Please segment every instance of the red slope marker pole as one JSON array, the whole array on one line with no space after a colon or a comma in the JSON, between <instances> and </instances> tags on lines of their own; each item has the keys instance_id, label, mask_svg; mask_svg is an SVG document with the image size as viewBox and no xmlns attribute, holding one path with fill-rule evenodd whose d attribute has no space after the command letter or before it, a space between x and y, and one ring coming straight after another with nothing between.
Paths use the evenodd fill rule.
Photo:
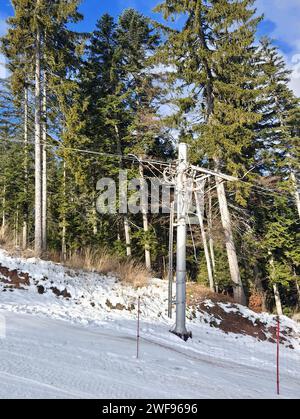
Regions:
<instances>
[{"instance_id":1,"label":"red slope marker pole","mask_svg":"<svg viewBox=\"0 0 300 419\"><path fill-rule=\"evenodd\" d=\"M139 296L138 301L138 308L137 325L137 359L139 359L139 349L140 333L140 303L141 299Z\"/></svg>"},{"instance_id":2,"label":"red slope marker pole","mask_svg":"<svg viewBox=\"0 0 300 419\"><path fill-rule=\"evenodd\" d=\"M277 316L277 394L279 397L280 393L280 318L281 317Z\"/></svg>"}]
</instances>

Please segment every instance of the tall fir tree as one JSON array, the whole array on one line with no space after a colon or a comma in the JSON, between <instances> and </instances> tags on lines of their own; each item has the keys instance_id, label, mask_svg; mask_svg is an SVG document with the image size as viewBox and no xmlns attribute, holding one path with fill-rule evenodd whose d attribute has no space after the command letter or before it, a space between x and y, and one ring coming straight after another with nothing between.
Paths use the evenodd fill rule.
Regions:
<instances>
[{"instance_id":1,"label":"tall fir tree","mask_svg":"<svg viewBox=\"0 0 300 419\"><path fill-rule=\"evenodd\" d=\"M8 34L3 40L4 50L12 66L15 80L23 82L24 86L29 82L28 77L35 78L35 219L35 251L39 256L46 247L46 218L46 213L47 185L46 172L47 159L46 144L43 144L43 156L41 151L42 142L47 140L46 129L46 111L47 105L46 92L50 91L61 101L64 94L72 83L69 71L73 69L76 61L76 50L78 46L78 36L67 27L68 23L78 21L81 17L77 10L79 0L63 0L56 2L50 2L43 0L13 0L15 16L8 20L9 26ZM34 62L29 65L30 57L34 57ZM64 83L60 82L63 76ZM32 72L27 71L31 68Z\"/></svg>"},{"instance_id":2,"label":"tall fir tree","mask_svg":"<svg viewBox=\"0 0 300 419\"><path fill-rule=\"evenodd\" d=\"M194 157L199 164L201 158L208 159L217 171L225 170L229 173L239 177L244 176L253 161L253 156L250 152L254 138L253 127L260 117L256 112L255 105L260 92L258 88L259 81L253 67L255 53L254 44L256 28L261 18L255 17L254 0L237 1L219 0L206 1L200 0L185 1L173 0L165 2L155 9L160 12L167 18L180 14L186 17L182 31L172 31L166 44L164 56L168 55L168 62L177 69L178 76L183 82L183 90L177 103L180 115L188 116L188 112L198 113L195 123L187 129L192 132ZM218 196L231 276L236 299L245 304L245 297L239 269L232 227L224 185L220 178L216 178ZM245 206L245 187L240 183L235 186L236 200ZM188 95L184 94L188 90Z\"/></svg>"}]
</instances>

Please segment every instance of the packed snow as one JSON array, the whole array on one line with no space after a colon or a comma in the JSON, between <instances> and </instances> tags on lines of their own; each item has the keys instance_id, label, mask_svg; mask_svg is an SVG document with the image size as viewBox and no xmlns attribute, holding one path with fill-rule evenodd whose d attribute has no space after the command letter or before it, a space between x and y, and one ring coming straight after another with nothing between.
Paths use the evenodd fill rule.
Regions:
<instances>
[{"instance_id":1,"label":"packed snow","mask_svg":"<svg viewBox=\"0 0 300 419\"><path fill-rule=\"evenodd\" d=\"M167 398L276 398L276 345L269 342L260 342L251 337L230 333L226 334L217 328L213 328L207 323L208 317L200 313L192 320L188 320L188 327L193 333L193 338L185 343L169 332L173 324L167 317L167 284L159 279L152 280L149 286L138 290L121 284L114 276L103 276L96 273L76 272L57 264L36 259L24 259L13 257L1 249L0 254L0 266L30 274L30 286L21 286L25 289L10 289L6 283L0 285L0 398ZM293 349L281 344L281 398L300 398L300 361L299 326L287 318L283 318L283 323L296 333L291 341ZM137 297L141 297L141 328L140 357L136 358ZM276 324L274 317L267 314L258 315L245 308L240 307L242 315L254 320L258 318L272 325ZM53 289L69 292L67 298L54 294ZM224 304L224 310L232 310L231 306Z\"/></svg>"}]
</instances>

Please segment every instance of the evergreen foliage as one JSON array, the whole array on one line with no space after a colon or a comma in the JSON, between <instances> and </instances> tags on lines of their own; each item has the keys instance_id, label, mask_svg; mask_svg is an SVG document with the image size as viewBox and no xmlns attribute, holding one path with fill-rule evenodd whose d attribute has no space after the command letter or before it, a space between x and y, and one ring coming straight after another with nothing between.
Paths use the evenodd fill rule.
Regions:
<instances>
[{"instance_id":1,"label":"evergreen foliage","mask_svg":"<svg viewBox=\"0 0 300 419\"><path fill-rule=\"evenodd\" d=\"M133 9L126 9L117 20L108 14L101 15L92 34L81 34L69 28L83 18L78 11L79 0L12 0L15 15L8 19L8 32L1 40L2 51L8 60L9 78L0 82L0 222L14 233L20 246L24 220L29 222L29 247L34 243L34 92L36 37L37 26L41 29L41 82L46 84L47 93L48 245L49 250L73 253L89 247L96 249L105 248L119 257L126 257L126 249L123 213L101 215L96 212L97 181L104 177L111 177L118 182L119 169L126 170L130 179L140 176L139 165L124 157L128 156L165 162L176 158L176 139L190 143L190 159L193 164L221 171L240 179L235 183L226 183L228 203L241 275L249 297L253 291L261 293L270 310L274 310L273 285L277 283L284 308L289 313L300 306L296 284L300 276L300 225L295 196L299 195L300 119L299 100L288 87L290 75L283 58L270 39L264 38L256 42L257 26L263 17L257 17L254 0L166 0L155 9L165 17L166 25L159 25ZM145 248L149 247L154 268L160 276L166 273L169 217L156 214L148 214L149 231L144 232L142 214L130 214L126 220L130 224L132 256L143 261ZM232 293L232 288L217 195L212 188L212 211L205 205L205 226L214 248L215 258L214 279L219 292ZM202 240L198 226L192 226L193 237L188 240L188 266L190 279L208 283ZM184 18L183 28L177 30L168 29L168 22L178 16ZM153 176L153 167L149 165L143 169L146 182ZM28 92L28 121L25 120L25 92ZM28 145L24 144L26 125ZM210 216L214 224L208 228ZM172 112L165 111L172 104Z\"/></svg>"}]
</instances>

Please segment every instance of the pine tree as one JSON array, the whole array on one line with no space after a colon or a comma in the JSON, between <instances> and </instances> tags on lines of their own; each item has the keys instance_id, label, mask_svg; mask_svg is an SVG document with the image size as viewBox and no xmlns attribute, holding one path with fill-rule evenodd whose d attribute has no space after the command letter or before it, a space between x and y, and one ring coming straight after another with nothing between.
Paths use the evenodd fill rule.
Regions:
<instances>
[{"instance_id":1,"label":"pine tree","mask_svg":"<svg viewBox=\"0 0 300 419\"><path fill-rule=\"evenodd\" d=\"M12 66L15 81L21 81L26 86L30 77L35 79L35 248L37 255L41 254L42 250L46 248L46 218L46 207L47 191L46 166L47 162L46 153L46 143L43 147L43 156L41 152L42 141L46 142L46 111L47 105L45 92L50 91L60 103L72 83L70 73L74 68L76 61L76 51L78 44L78 35L67 28L67 23L78 21L81 17L77 11L78 0L62 0L58 2L50 2L43 0L13 0L15 16L8 21L10 28L8 34L3 40L4 50ZM30 64L28 59L34 55L34 63ZM40 105L44 101L44 112ZM61 83L61 76L64 76L64 83Z\"/></svg>"},{"instance_id":2,"label":"pine tree","mask_svg":"<svg viewBox=\"0 0 300 419\"><path fill-rule=\"evenodd\" d=\"M300 258L300 254L296 244L300 238L300 232L295 219L292 206L290 204L291 197L288 195L270 197L271 202L269 208L273 208L266 216L264 225L265 229L261 244L263 252L268 255L266 263L266 269L269 281L269 286L273 288L278 314L282 314L282 298L279 294L283 294L283 299L284 305L288 305L287 294L295 280L294 272L299 265Z\"/></svg>"},{"instance_id":3,"label":"pine tree","mask_svg":"<svg viewBox=\"0 0 300 419\"><path fill-rule=\"evenodd\" d=\"M289 171L288 167L292 165L296 166L295 145L291 137L293 124L295 129L295 121L291 115L296 115L297 106L299 102L289 88L290 73L283 58L279 53L277 49L268 38L263 38L258 52L259 56L258 68L261 67L263 86L263 93L259 103L259 111L263 116L257 127L257 142L258 140L256 159L262 165L256 165L257 170L262 173L267 172L274 174L274 175Z\"/></svg>"},{"instance_id":4,"label":"pine tree","mask_svg":"<svg viewBox=\"0 0 300 419\"><path fill-rule=\"evenodd\" d=\"M293 203L293 197L297 198L295 183L295 179L297 171L297 117L298 101L288 86L290 74L282 57L269 39L263 38L258 54L259 58L258 66L261 70L261 76L263 93L258 104L258 110L263 116L256 129L256 170L261 177L260 180L262 188L255 192L249 202L249 208L253 209L256 239L262 243L262 249L256 257L261 272L265 272L268 279L268 287L274 294L278 313L282 313L282 306L289 304L287 297L297 275L299 252L296 244L299 239L299 227L297 223L296 207ZM274 191L268 193L268 189L274 189Z\"/></svg>"},{"instance_id":5,"label":"pine tree","mask_svg":"<svg viewBox=\"0 0 300 419\"><path fill-rule=\"evenodd\" d=\"M285 145L288 151L287 157L288 159L288 166L290 174L291 185L292 193L294 194L299 220L300 218L300 197L299 193L300 161L300 110L299 99L297 102L297 106L293 106L289 112L286 119L286 125L288 132L288 141L285 141Z\"/></svg>"},{"instance_id":6,"label":"pine tree","mask_svg":"<svg viewBox=\"0 0 300 419\"><path fill-rule=\"evenodd\" d=\"M189 125L188 130L193 132L193 149L196 159L203 158L209 159L217 171L224 170L236 176L243 176L253 161L253 155L250 154L252 142L254 138L253 126L259 119L255 107L259 93L257 76L253 70L255 29L260 19L255 17L254 0L237 1L217 0L208 2L200 0L189 1L171 0L159 5L156 10L162 12L166 18L181 14L187 17L182 31L171 32L165 48L170 54L164 52L164 56L168 55L168 62L176 67L178 76L183 82L184 91L188 91L188 95L181 96L177 102L179 109L179 118L186 116L187 121L192 119L187 115L192 112L196 121ZM244 293L239 271L229 211L223 182L217 177L217 189L232 281L233 281L236 300L245 303ZM238 184L235 192L237 201L245 205L245 188ZM199 137L195 142L195 135Z\"/></svg>"},{"instance_id":7,"label":"pine tree","mask_svg":"<svg viewBox=\"0 0 300 419\"><path fill-rule=\"evenodd\" d=\"M152 85L154 76L146 71L151 68L147 55L152 54L158 42L158 37L147 19L136 11L129 9L122 14L117 22L110 16L106 14L100 18L92 35L91 40L86 49L87 60L82 66L78 88L78 93L70 109L67 127L64 137L64 145L79 148L86 148L92 151L114 154L120 157L112 158L67 153L68 165L82 191L95 197L95 183L102 177L112 176L116 177L120 169L128 169L122 158L123 154L135 153L139 156L144 156L149 153L153 153L157 142L158 125L155 119L156 113L154 102L158 97L158 89ZM131 253L131 241L128 216L124 215L123 221L126 244L123 248L129 257ZM115 234L118 245L123 234L120 229L120 218L112 216L112 221L116 227ZM95 199L91 203L91 210L88 219L95 219L94 208ZM136 238L146 247L148 239L140 236ZM98 231L97 240L102 240ZM93 233L97 230L94 224ZM145 236L150 236L150 230ZM135 175L131 169L131 176Z\"/></svg>"},{"instance_id":8,"label":"pine tree","mask_svg":"<svg viewBox=\"0 0 300 419\"><path fill-rule=\"evenodd\" d=\"M30 195L29 180L29 167L30 161L28 141L29 140L30 116L29 102L30 98L29 88L33 72L33 63L30 57L31 43L33 43L33 38L29 29L30 25L30 16L28 12L29 1L21 3L22 9L17 9L17 3L13 2L16 13L16 18L10 18L8 22L11 28L6 36L2 38L2 50L9 60L10 80L10 87L14 95L16 105L22 107L24 116L23 127L24 149L23 147L24 159L23 163L24 171L24 200L21 206L22 210L23 223L22 246L24 250L27 246L28 242L29 220ZM20 47L21 41L23 44L21 49Z\"/></svg>"},{"instance_id":9,"label":"pine tree","mask_svg":"<svg viewBox=\"0 0 300 419\"><path fill-rule=\"evenodd\" d=\"M24 157L22 148L20 148L19 143L22 143L23 129L23 119L16 103L11 87L11 80L1 81L0 96L0 145L1 149L0 156L0 164L1 168L0 181L0 198L1 208L2 228L7 228L14 232L15 243L19 243L19 238L20 228L23 218L19 210L24 206L27 197L24 191L25 182L23 170L24 164Z\"/></svg>"},{"instance_id":10,"label":"pine tree","mask_svg":"<svg viewBox=\"0 0 300 419\"><path fill-rule=\"evenodd\" d=\"M119 47L123 52L121 60L121 64L124 76L124 82L128 96L127 100L130 107L131 115L131 120L125 140L128 144L124 152L136 154L140 160L141 159L154 152L155 141L159 134L160 129L157 116L157 110L155 104L159 100L160 88L154 86L155 76L151 67L148 57L152 55L159 43L159 37L157 33L151 26L146 18L132 9L128 9L120 16L117 36ZM147 185L145 180L143 164L139 163L139 173L141 186L142 202L142 213L144 236L141 238L144 243L145 251L145 262L147 269L151 270L151 232L149 227L148 208L148 202L145 201L144 196L145 189Z\"/></svg>"}]
</instances>

